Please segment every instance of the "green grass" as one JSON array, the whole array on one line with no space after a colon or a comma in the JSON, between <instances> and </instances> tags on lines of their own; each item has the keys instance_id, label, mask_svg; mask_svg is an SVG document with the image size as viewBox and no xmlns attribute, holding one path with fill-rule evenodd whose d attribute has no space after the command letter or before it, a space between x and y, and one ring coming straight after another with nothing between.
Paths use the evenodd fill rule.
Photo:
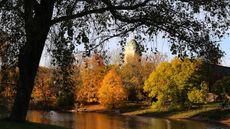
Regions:
<instances>
[{"instance_id":1,"label":"green grass","mask_svg":"<svg viewBox=\"0 0 230 129\"><path fill-rule=\"evenodd\" d=\"M4 120L0 120L0 128L3 129L67 129L67 128L55 126L51 125L41 124L29 122L13 122Z\"/></svg>"},{"instance_id":2,"label":"green grass","mask_svg":"<svg viewBox=\"0 0 230 129\"><path fill-rule=\"evenodd\" d=\"M230 119L230 109L221 109L220 107L220 103L207 103L209 104L202 105L198 108L196 108L188 110L179 110L165 111L161 111L154 109L150 109L152 108L138 110L124 113L124 115L135 115L151 117L159 117L177 119L190 119L205 120L222 121L220 120Z\"/></svg>"},{"instance_id":3,"label":"green grass","mask_svg":"<svg viewBox=\"0 0 230 129\"><path fill-rule=\"evenodd\" d=\"M219 110L215 107L211 107L203 108L204 107L196 109L195 109L184 111L173 112L175 113L169 116L171 118L179 118L177 119L186 118L192 118L196 117L194 116L199 117L199 114L212 111L215 110Z\"/></svg>"}]
</instances>

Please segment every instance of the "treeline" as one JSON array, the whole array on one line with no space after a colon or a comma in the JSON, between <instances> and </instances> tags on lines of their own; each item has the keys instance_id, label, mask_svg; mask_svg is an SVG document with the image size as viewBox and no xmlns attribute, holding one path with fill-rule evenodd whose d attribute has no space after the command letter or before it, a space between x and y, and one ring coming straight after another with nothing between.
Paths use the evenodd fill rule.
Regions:
<instances>
[{"instance_id":1,"label":"treeline","mask_svg":"<svg viewBox=\"0 0 230 129\"><path fill-rule=\"evenodd\" d=\"M185 109L190 108L195 105L200 105L212 101L222 101L224 104L228 102L228 96L230 92L230 77L223 77L223 75L219 76L218 81L217 81L212 77L213 73L204 61L197 59L183 59L183 60L176 58L169 62L166 61L165 56L159 54L155 55L154 60L147 61L143 59L141 61L135 57L128 62L122 65L116 65L112 64L106 65L102 57L102 56L95 54L89 58L85 59L84 63L80 65L74 65L71 68L72 73L68 78L63 80L63 78L58 71L58 69L52 68L40 67L37 74L35 85L32 95L30 107L34 109L69 109L89 104L102 104L109 108L119 108L123 106L128 102L151 104L153 108L166 110L177 109ZM5 86L1 86L1 101L7 101L0 106L4 107L4 104L12 103L16 86L14 85L17 77L12 75L17 74L17 70L14 71L9 71L8 80L12 80L11 84L5 82ZM4 80L4 76L1 74L1 80Z\"/></svg>"},{"instance_id":2,"label":"treeline","mask_svg":"<svg viewBox=\"0 0 230 129\"><path fill-rule=\"evenodd\" d=\"M216 67L219 67L219 69L225 68L220 66L206 63L204 61L197 59L189 59L187 58L182 60L175 57L171 62L162 62L156 69L156 70L151 73L149 77L145 82L144 91L148 93L148 97L153 98L152 107L162 110L170 110L185 109L189 109L195 106L196 107L209 102L214 102L219 101L224 105L229 104L230 84L230 78L228 73L224 72L216 71Z\"/></svg>"}]
</instances>

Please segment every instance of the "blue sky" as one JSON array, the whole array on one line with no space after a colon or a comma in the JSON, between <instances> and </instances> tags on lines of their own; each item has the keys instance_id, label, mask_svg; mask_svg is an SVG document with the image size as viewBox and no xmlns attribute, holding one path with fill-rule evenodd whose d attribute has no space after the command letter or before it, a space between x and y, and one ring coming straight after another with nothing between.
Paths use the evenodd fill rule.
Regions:
<instances>
[{"instance_id":1,"label":"blue sky","mask_svg":"<svg viewBox=\"0 0 230 129\"><path fill-rule=\"evenodd\" d=\"M220 46L223 51L225 51L226 54L224 58L223 59L222 64L225 66L230 66L230 37L227 37L226 35L225 39L223 39L220 43L221 46Z\"/></svg>"},{"instance_id":2,"label":"blue sky","mask_svg":"<svg viewBox=\"0 0 230 129\"><path fill-rule=\"evenodd\" d=\"M220 47L224 52L225 50L225 55L222 60L222 65L226 66L230 66L230 37L225 36L225 38L221 41L220 42ZM152 45L154 46L158 46L156 47L159 49L157 50L167 55L169 58L170 60L173 56L172 57L171 53L169 49L169 44L166 39L158 39L157 44L155 43ZM43 66L49 66L49 63L50 59L49 54L47 54L46 50L44 50L42 56L42 60L41 58L40 65ZM112 47L111 48L110 50L116 49L116 45L118 40L115 38L110 41L108 46ZM129 37L128 39L127 37L127 41L131 40L132 38L133 37Z\"/></svg>"}]
</instances>

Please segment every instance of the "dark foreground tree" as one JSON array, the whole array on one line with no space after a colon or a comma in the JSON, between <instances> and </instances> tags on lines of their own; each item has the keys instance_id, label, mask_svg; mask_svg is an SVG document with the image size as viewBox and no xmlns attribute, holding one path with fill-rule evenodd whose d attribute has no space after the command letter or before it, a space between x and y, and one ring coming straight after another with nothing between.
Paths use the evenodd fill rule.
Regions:
<instances>
[{"instance_id":1,"label":"dark foreground tree","mask_svg":"<svg viewBox=\"0 0 230 129\"><path fill-rule=\"evenodd\" d=\"M29 101L34 84L34 80L45 43L63 43L54 41L52 32L64 32L64 40L71 40L71 42L62 42L67 46L62 49L69 49L70 46L76 51L78 50L73 48L83 43L86 50L86 55L90 54L90 51L98 46L102 43L110 38L118 36L122 37L121 46L124 46L125 36L127 36L128 32L133 31L141 35L141 33L149 36L150 38L160 33L164 37L168 38L171 44L171 50L173 54L177 54L181 57L186 56L201 56L212 62L216 62L224 54L219 49L217 43L210 40L217 40L222 37L228 28L229 18L229 4L228 0L170 0L118 0L0 0L0 14L1 20L0 24L2 31L6 32L11 37L8 42L11 42L11 47L8 48L9 55L9 59L13 59L14 63L8 63L11 65L18 65L20 74L17 86L17 92L13 108L10 116L11 120L24 121L26 117ZM209 55L215 55L216 58L213 58ZM61 23L65 22L65 28ZM57 55L62 53L55 52Z\"/></svg>"}]
</instances>

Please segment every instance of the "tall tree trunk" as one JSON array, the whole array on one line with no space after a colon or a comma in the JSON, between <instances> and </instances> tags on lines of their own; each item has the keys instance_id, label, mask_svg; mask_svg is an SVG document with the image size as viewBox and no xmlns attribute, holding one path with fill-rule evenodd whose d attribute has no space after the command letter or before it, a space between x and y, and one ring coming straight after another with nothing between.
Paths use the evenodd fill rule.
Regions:
<instances>
[{"instance_id":1,"label":"tall tree trunk","mask_svg":"<svg viewBox=\"0 0 230 129\"><path fill-rule=\"evenodd\" d=\"M11 120L16 121L25 121L26 119L27 111L28 109L32 91L34 86L34 81L38 68L41 56L44 46L49 30L50 26L49 24L52 18L53 6L54 1L50 0L41 0L40 4L36 6L35 14L33 17L33 7L34 3L30 2L33 0L26 0L24 1L25 7L25 24L26 36L27 40L25 46L20 50L19 61L19 80L17 86L17 90L16 97L14 103L14 104L10 117Z\"/></svg>"}]
</instances>

